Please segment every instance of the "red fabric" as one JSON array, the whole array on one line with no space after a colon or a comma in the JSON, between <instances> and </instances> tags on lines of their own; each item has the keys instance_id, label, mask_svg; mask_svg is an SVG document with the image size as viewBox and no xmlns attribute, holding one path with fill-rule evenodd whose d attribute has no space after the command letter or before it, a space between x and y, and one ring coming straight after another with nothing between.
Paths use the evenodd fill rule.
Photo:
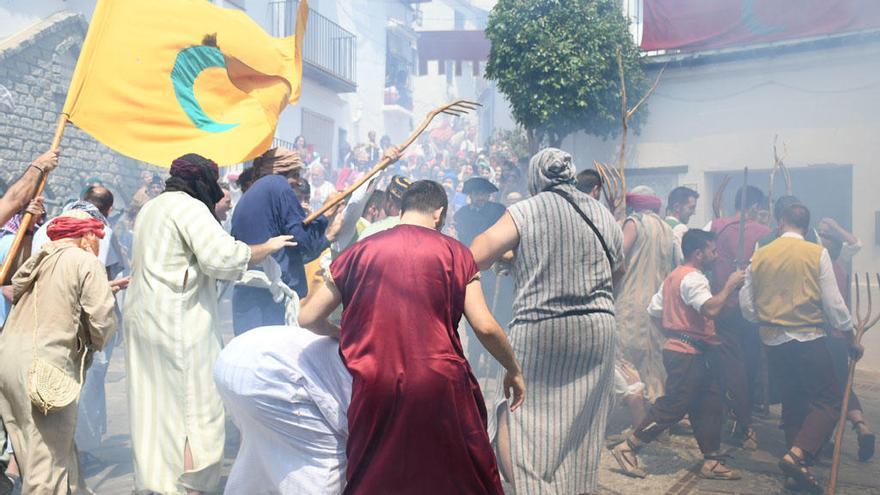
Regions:
<instances>
[{"instance_id":1,"label":"red fabric","mask_svg":"<svg viewBox=\"0 0 880 495\"><path fill-rule=\"evenodd\" d=\"M721 289L735 269L739 239L739 214L733 216L717 219L712 224L712 232L716 234L717 258L713 270L713 290L717 291ZM753 220L747 220L745 226L744 261L747 265L752 256L757 241L771 232L770 228ZM739 307L738 297L732 295L725 304L726 307Z\"/></svg>"},{"instance_id":2,"label":"red fabric","mask_svg":"<svg viewBox=\"0 0 880 495\"><path fill-rule=\"evenodd\" d=\"M702 341L712 345L721 344L716 336L714 321L702 315L684 301L681 294L681 282L689 274L698 270L694 267L681 265L668 275L663 284L663 308L662 323L664 330L683 333L696 340ZM669 339L664 348L675 351L690 354L700 353L692 346L676 339Z\"/></svg>"},{"instance_id":3,"label":"red fabric","mask_svg":"<svg viewBox=\"0 0 880 495\"><path fill-rule=\"evenodd\" d=\"M645 0L642 49L647 50L674 49L697 50L817 36L880 27L880 3L876 0Z\"/></svg>"},{"instance_id":4,"label":"red fabric","mask_svg":"<svg viewBox=\"0 0 880 495\"><path fill-rule=\"evenodd\" d=\"M104 224L99 220L92 218L84 219L62 216L51 221L47 227L47 236L52 241L69 238L80 238L89 233L95 234L99 239L104 237Z\"/></svg>"},{"instance_id":5,"label":"red fabric","mask_svg":"<svg viewBox=\"0 0 880 495\"><path fill-rule=\"evenodd\" d=\"M344 303L339 350L353 379L352 398L348 413L349 428L346 494L503 494L494 454L486 430L486 410L480 389L463 354L457 328L464 309L465 287L479 271L469 250L462 243L430 229L403 224L351 246L331 264L331 273Z\"/></svg>"},{"instance_id":6,"label":"red fabric","mask_svg":"<svg viewBox=\"0 0 880 495\"><path fill-rule=\"evenodd\" d=\"M628 193L626 195L626 204L635 211L641 211L650 210L659 213L662 205L662 200L658 197L651 195L647 195Z\"/></svg>"}]
</instances>

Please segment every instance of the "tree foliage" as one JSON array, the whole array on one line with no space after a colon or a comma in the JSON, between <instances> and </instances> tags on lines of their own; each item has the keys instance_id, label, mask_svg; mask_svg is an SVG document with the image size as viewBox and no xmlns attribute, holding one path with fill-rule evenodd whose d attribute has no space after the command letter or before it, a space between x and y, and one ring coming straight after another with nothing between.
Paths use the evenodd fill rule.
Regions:
<instances>
[{"instance_id":1,"label":"tree foliage","mask_svg":"<svg viewBox=\"0 0 880 495\"><path fill-rule=\"evenodd\" d=\"M620 10L618 0L499 0L491 13L486 31L491 47L486 73L510 102L514 119L528 131L532 151L545 140L557 147L568 134L580 130L604 138L616 136L621 130L621 101L617 49L622 52L628 98L632 102L638 101L648 88L638 48L629 33L626 19ZM638 116L630 121L631 127L638 128Z\"/></svg>"}]
</instances>

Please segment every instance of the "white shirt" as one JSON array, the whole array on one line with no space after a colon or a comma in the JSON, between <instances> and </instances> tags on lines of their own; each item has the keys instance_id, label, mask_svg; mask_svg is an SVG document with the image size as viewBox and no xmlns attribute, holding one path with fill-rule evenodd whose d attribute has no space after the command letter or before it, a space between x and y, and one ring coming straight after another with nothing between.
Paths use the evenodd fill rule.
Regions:
<instances>
[{"instance_id":1,"label":"white shirt","mask_svg":"<svg viewBox=\"0 0 880 495\"><path fill-rule=\"evenodd\" d=\"M681 296L686 305L690 306L699 313L703 305L707 301L713 297L711 292L709 280L701 271L694 271L684 276L679 287ZM653 296L647 309L650 316L657 318L662 318L663 308L663 287L662 284L657 293Z\"/></svg>"},{"instance_id":2,"label":"white shirt","mask_svg":"<svg viewBox=\"0 0 880 495\"><path fill-rule=\"evenodd\" d=\"M689 228L686 224L682 223L678 218L670 216L666 217L667 222L672 221L676 222L672 229L674 234L680 245L684 234L688 232ZM711 223L710 226L711 229Z\"/></svg>"},{"instance_id":3,"label":"white shirt","mask_svg":"<svg viewBox=\"0 0 880 495\"><path fill-rule=\"evenodd\" d=\"M821 293L821 300L823 312L827 323L838 330L851 332L853 328L851 317L838 288L830 256L827 250L823 249L820 258L819 282ZM826 336L825 331L821 329L807 332L800 330L795 331L782 328L771 328L765 327L760 330L762 340L766 345L775 346L794 340L801 342L811 341ZM759 323L754 303L754 297L752 285L751 264L745 273L745 281L739 295L740 305L743 316L748 320L755 323ZM779 236L794 238L803 240L803 236L789 232Z\"/></svg>"}]
</instances>

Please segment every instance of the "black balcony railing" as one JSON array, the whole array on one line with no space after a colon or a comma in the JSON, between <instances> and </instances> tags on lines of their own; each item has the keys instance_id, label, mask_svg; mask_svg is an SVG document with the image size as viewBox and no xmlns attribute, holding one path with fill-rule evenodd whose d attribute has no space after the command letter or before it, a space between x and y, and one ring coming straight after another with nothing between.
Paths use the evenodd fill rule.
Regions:
<instances>
[{"instance_id":1,"label":"black balcony railing","mask_svg":"<svg viewBox=\"0 0 880 495\"><path fill-rule=\"evenodd\" d=\"M308 72L334 87L337 91L344 92L354 91L356 87L355 79L356 69L356 36L329 19L310 9L303 48L303 58ZM269 16L271 32L276 37L290 36L295 33L296 19L299 2L295 0L269 2ZM310 65L314 71L308 71Z\"/></svg>"}]
</instances>

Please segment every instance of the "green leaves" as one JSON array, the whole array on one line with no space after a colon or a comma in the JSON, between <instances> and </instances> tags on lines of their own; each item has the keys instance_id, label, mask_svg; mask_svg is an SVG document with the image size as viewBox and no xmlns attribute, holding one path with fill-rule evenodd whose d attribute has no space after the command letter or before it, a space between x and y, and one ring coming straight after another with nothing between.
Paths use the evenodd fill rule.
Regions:
<instances>
[{"instance_id":1,"label":"green leaves","mask_svg":"<svg viewBox=\"0 0 880 495\"><path fill-rule=\"evenodd\" d=\"M620 86L615 53L619 46L623 54L629 100L635 103L648 88L638 50L630 36L626 20L618 8L616 0L499 0L489 18L486 34L492 45L486 71L487 77L495 81L499 89L510 101L514 118L526 129L559 140L571 133L580 130L605 138L617 135L620 130ZM631 120L631 126L636 127L638 118Z\"/></svg>"}]
</instances>

